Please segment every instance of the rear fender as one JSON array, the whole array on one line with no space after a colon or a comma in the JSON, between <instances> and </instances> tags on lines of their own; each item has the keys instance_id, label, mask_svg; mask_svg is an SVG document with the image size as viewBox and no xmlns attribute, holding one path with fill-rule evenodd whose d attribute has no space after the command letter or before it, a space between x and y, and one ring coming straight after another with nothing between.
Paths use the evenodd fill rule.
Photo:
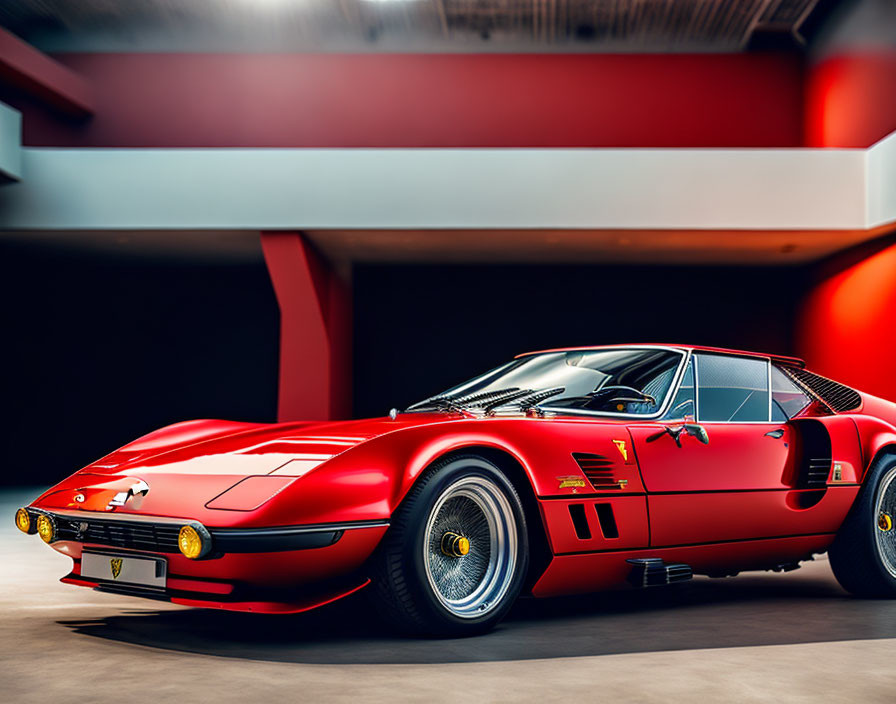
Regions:
<instances>
[{"instance_id":1,"label":"rear fender","mask_svg":"<svg viewBox=\"0 0 896 704\"><path fill-rule=\"evenodd\" d=\"M851 416L857 427L863 460L863 471L859 481L863 481L870 467L879 456L888 452L896 452L896 428L888 422L874 417L863 415Z\"/></svg>"}]
</instances>

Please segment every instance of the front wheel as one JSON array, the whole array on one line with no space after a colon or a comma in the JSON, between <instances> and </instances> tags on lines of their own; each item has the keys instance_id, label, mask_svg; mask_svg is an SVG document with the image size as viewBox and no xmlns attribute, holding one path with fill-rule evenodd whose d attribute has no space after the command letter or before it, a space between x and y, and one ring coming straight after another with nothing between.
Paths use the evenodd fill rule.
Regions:
<instances>
[{"instance_id":1,"label":"front wheel","mask_svg":"<svg viewBox=\"0 0 896 704\"><path fill-rule=\"evenodd\" d=\"M870 469L854 505L829 550L830 564L839 584L855 596L896 598L896 491L896 457L887 455L877 459Z\"/></svg>"},{"instance_id":2,"label":"front wheel","mask_svg":"<svg viewBox=\"0 0 896 704\"><path fill-rule=\"evenodd\" d=\"M506 615L520 592L528 566L528 547L525 515L517 491L496 465L478 456L470 455L439 461L419 479L393 517L392 524L376 559L374 591L390 621L404 630L429 635L470 635L490 629Z\"/></svg>"}]
</instances>

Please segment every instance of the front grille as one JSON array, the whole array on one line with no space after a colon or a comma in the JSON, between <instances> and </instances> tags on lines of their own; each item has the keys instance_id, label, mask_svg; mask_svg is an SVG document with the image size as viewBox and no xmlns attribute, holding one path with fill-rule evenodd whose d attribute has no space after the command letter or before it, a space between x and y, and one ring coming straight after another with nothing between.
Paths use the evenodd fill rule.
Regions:
<instances>
[{"instance_id":1,"label":"front grille","mask_svg":"<svg viewBox=\"0 0 896 704\"><path fill-rule=\"evenodd\" d=\"M844 412L859 408L862 402L860 394L854 390L844 385L803 369L791 367L780 367L783 371L801 387L820 400L832 410L836 412Z\"/></svg>"},{"instance_id":2,"label":"front grille","mask_svg":"<svg viewBox=\"0 0 896 704\"><path fill-rule=\"evenodd\" d=\"M57 528L57 537L61 540L69 540L105 546L164 553L178 553L178 534L181 526L174 524L100 519L80 520L54 514Z\"/></svg>"},{"instance_id":3,"label":"front grille","mask_svg":"<svg viewBox=\"0 0 896 704\"><path fill-rule=\"evenodd\" d=\"M572 453L573 457L595 490L618 490L622 488L614 476L614 461L600 454L582 453Z\"/></svg>"}]
</instances>

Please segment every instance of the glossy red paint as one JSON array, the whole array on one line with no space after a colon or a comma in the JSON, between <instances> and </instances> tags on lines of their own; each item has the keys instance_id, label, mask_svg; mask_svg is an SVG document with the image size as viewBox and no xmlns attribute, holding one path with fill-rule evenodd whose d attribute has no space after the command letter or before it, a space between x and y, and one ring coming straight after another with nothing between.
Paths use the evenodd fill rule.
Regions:
<instances>
[{"instance_id":1,"label":"glossy red paint","mask_svg":"<svg viewBox=\"0 0 896 704\"><path fill-rule=\"evenodd\" d=\"M831 415L814 404L784 423L704 423L709 444L683 434L680 448L664 430L671 422L645 421L632 417L537 415L476 416L457 413L401 413L397 417L353 421L256 424L206 420L175 425L140 438L65 479L36 500L31 509L71 516L196 521L219 536L233 529L251 531L294 526L340 532L331 544L272 552L226 551L198 561L167 553L170 597L179 603L276 612L299 610L355 588L368 577L364 567L386 532L389 519L423 471L448 453L487 453L529 491L539 511L528 520L545 531L552 556L543 574L531 576L537 597L624 585L631 568L625 559L648 556L687 563L698 573L719 574L793 563L826 549L853 504L868 466L878 453L896 448L896 405L865 394L857 411ZM812 449L809 428L830 443L831 465L825 484L802 489L800 473ZM51 544L76 562L69 581L85 583L78 570L82 547L102 545L65 538ZM269 592L289 588L318 589L320 593L285 598ZM113 501L134 486L150 488L117 507ZM588 480L589 460L600 464L601 479ZM585 518L576 527L570 509ZM772 357L795 366L798 359Z\"/></svg>"},{"instance_id":2,"label":"glossy red paint","mask_svg":"<svg viewBox=\"0 0 896 704\"><path fill-rule=\"evenodd\" d=\"M543 517L551 545L552 552L556 555L589 551L600 551L642 547L650 544L648 524L647 501L646 496L609 496L598 499L588 497L572 500L557 500L543 501L541 505ZM618 535L614 537L605 535L599 521L596 506L607 505L611 506ZM570 505L580 505L584 507L584 513L591 538L582 538L578 536L570 517Z\"/></svg>"},{"instance_id":3,"label":"glossy red paint","mask_svg":"<svg viewBox=\"0 0 896 704\"><path fill-rule=\"evenodd\" d=\"M629 427L646 488L651 493L674 493L682 495L697 491L719 492L754 489L782 489L788 487L783 481L794 458L789 450L793 429L781 423L713 423L703 422L711 440L709 445L700 444L695 438L687 436L680 438L682 447L678 449L670 435L662 435L652 442L647 441L665 429L663 423L634 424ZM785 434L782 438L771 438L766 433L783 427Z\"/></svg>"},{"instance_id":4,"label":"glossy red paint","mask_svg":"<svg viewBox=\"0 0 896 704\"><path fill-rule=\"evenodd\" d=\"M822 491L819 502L802 509L798 497L802 495L813 501L816 497L809 491L760 491L695 493L682 495L658 495L650 497L651 545L658 547L727 542L736 540L816 533L835 533L852 504L858 489L854 486L832 488Z\"/></svg>"},{"instance_id":5,"label":"glossy red paint","mask_svg":"<svg viewBox=\"0 0 896 704\"><path fill-rule=\"evenodd\" d=\"M794 54L739 53L735 54L660 55L552 54L399 54L241 54L65 53L54 58L89 82L96 96L96 115L90 122L75 124L58 120L32 105L8 98L24 112L24 143L29 146L90 147L680 147L796 147L802 144L802 63Z\"/></svg>"}]
</instances>

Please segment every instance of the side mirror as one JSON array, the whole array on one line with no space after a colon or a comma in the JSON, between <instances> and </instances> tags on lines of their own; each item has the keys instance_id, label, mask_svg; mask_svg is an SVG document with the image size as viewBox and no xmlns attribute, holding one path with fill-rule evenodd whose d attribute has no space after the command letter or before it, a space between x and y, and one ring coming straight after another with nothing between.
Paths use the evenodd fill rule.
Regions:
<instances>
[{"instance_id":1,"label":"side mirror","mask_svg":"<svg viewBox=\"0 0 896 704\"><path fill-rule=\"evenodd\" d=\"M709 440L708 433L704 427L696 423L685 423L683 427L685 432L696 439L703 444L708 444Z\"/></svg>"}]
</instances>

